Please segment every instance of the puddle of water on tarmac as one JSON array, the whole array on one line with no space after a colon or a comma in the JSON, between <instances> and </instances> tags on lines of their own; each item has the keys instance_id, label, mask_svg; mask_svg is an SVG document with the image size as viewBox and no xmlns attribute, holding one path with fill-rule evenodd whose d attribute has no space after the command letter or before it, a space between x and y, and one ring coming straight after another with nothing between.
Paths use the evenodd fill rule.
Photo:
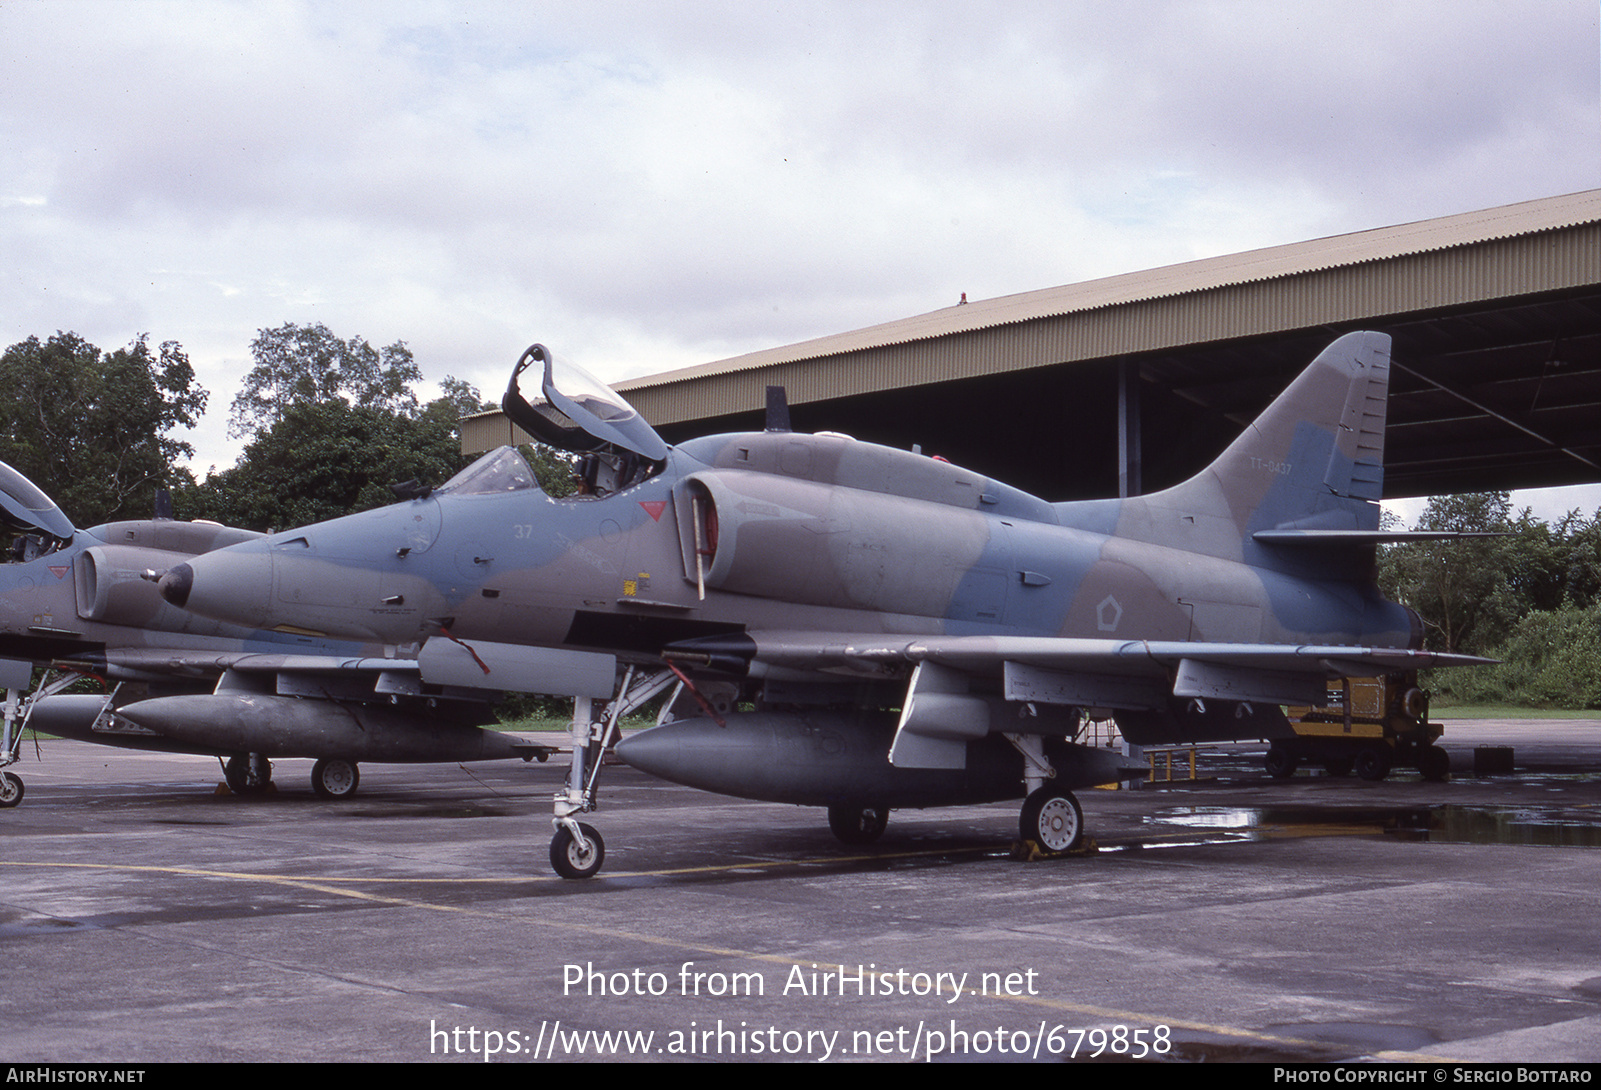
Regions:
<instances>
[{"instance_id":1,"label":"puddle of water on tarmac","mask_svg":"<svg viewBox=\"0 0 1601 1090\"><path fill-rule=\"evenodd\" d=\"M1371 827L1372 831L1401 839L1446 843L1504 844L1573 847L1601 847L1601 809L1587 806L1485 806L1440 805L1404 807L1182 807L1165 810L1146 819L1148 823L1173 825L1232 834L1235 838L1262 839L1298 828L1314 833L1318 829Z\"/></svg>"}]
</instances>

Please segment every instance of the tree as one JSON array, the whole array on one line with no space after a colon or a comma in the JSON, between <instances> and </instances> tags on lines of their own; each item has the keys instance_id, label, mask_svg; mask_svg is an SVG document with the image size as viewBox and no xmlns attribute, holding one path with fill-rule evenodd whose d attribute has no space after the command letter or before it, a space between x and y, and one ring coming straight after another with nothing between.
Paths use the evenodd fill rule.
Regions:
<instances>
[{"instance_id":1,"label":"tree","mask_svg":"<svg viewBox=\"0 0 1601 1090\"><path fill-rule=\"evenodd\" d=\"M196 384L192 366L177 341L163 342L154 354L144 333L126 347L107 354L75 333L59 332L42 344L35 336L5 349L0 365L0 457L26 475L53 497L77 524L87 526L115 518L149 517L157 490L175 483L174 458L193 455L192 446L167 434L177 427L192 427L204 409L208 394Z\"/></svg>"},{"instance_id":2,"label":"tree","mask_svg":"<svg viewBox=\"0 0 1601 1090\"><path fill-rule=\"evenodd\" d=\"M531 443L520 445L519 450L528 462L538 484L548 495L560 498L571 494L576 490L573 456L542 443ZM448 375L440 384L444 395L427 406L423 412L447 414L458 431L460 418L499 407L495 402L484 399L477 388L463 380Z\"/></svg>"},{"instance_id":3,"label":"tree","mask_svg":"<svg viewBox=\"0 0 1601 1090\"><path fill-rule=\"evenodd\" d=\"M1533 611L1521 618L1495 653L1504 662L1470 680L1486 689L1486 697L1499 703L1575 709L1601 707L1601 608L1569 608Z\"/></svg>"},{"instance_id":4,"label":"tree","mask_svg":"<svg viewBox=\"0 0 1601 1090\"><path fill-rule=\"evenodd\" d=\"M415 478L436 485L453 476L463 463L452 414L427 411L410 417L381 406L353 405L337 398L319 403L293 403L285 407L279 420L256 436L235 465L175 494L176 513L183 518L204 518L256 530L282 530L396 502L390 484Z\"/></svg>"},{"instance_id":5,"label":"tree","mask_svg":"<svg viewBox=\"0 0 1601 1090\"><path fill-rule=\"evenodd\" d=\"M459 435L460 417L492 407L470 383L450 376L440 383L445 395L419 408L409 389L386 384L417 371L410 354L400 343L385 350L386 375L378 385L352 385L339 354L362 356L365 342L341 342L324 328L287 326L263 333L252 346L259 362L235 404L235 427L242 423L241 406L250 412L247 420L271 421L258 426L236 465L175 490L175 507L179 517L208 519L255 530L284 530L396 502L392 484L414 480L438 487L463 467ZM572 460L560 452L541 447L524 451L542 485L552 496L574 491ZM284 404L270 407L265 400L276 382L286 392Z\"/></svg>"},{"instance_id":6,"label":"tree","mask_svg":"<svg viewBox=\"0 0 1601 1090\"><path fill-rule=\"evenodd\" d=\"M1427 683L1441 698L1457 701L1578 708L1601 707L1601 576L1596 563L1601 537L1601 517L1588 521L1573 511L1553 525L1534 519L1527 509L1513 518L1507 492L1432 498L1417 529L1499 534L1492 538L1425 543L1384 549L1380 561L1380 584L1388 595L1418 611L1426 628L1426 642L1437 649L1480 654L1503 660L1494 667L1436 672Z\"/></svg>"},{"instance_id":7,"label":"tree","mask_svg":"<svg viewBox=\"0 0 1601 1090\"><path fill-rule=\"evenodd\" d=\"M428 405L428 411L450 411L456 420L498 408L496 403L483 397L479 389L466 381L448 375L440 384L443 396Z\"/></svg>"},{"instance_id":8,"label":"tree","mask_svg":"<svg viewBox=\"0 0 1601 1090\"><path fill-rule=\"evenodd\" d=\"M1381 558L1380 584L1388 596L1416 610L1425 623L1428 644L1438 650L1453 652L1482 650L1484 642L1497 638L1504 628L1490 634L1481 623L1499 591L1505 591L1506 568L1501 539L1489 538L1395 546L1385 549ZM1420 530L1479 533L1505 532L1509 529L1510 497L1506 491L1431 498L1416 528ZM1508 594L1499 594L1500 609L1505 610Z\"/></svg>"},{"instance_id":9,"label":"tree","mask_svg":"<svg viewBox=\"0 0 1601 1090\"><path fill-rule=\"evenodd\" d=\"M306 326L288 323L276 329L261 329L250 347L254 363L231 407L230 434L236 438L257 435L280 422L291 406L328 403L338 399L408 417L418 412L418 403L410 387L422 378L409 347L401 340L377 350L359 336L343 341L322 323Z\"/></svg>"}]
</instances>

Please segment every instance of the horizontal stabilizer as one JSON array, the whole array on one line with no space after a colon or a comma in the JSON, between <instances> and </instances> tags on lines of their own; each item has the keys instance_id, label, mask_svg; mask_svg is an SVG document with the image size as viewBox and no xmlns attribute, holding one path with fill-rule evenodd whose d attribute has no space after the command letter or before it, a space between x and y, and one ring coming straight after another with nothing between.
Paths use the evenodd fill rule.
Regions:
<instances>
[{"instance_id":1,"label":"horizontal stabilizer","mask_svg":"<svg viewBox=\"0 0 1601 1090\"><path fill-rule=\"evenodd\" d=\"M1510 536L1507 532L1402 531L1366 530L1274 529L1257 531L1252 536L1253 540L1265 544L1295 546L1364 545L1406 544L1433 541L1449 541Z\"/></svg>"}]
</instances>

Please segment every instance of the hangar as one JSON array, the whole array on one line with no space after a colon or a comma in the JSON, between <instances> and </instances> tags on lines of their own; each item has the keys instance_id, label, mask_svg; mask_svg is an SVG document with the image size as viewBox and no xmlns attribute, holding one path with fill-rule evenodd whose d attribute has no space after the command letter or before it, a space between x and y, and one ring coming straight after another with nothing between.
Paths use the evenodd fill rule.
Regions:
<instances>
[{"instance_id":1,"label":"hangar","mask_svg":"<svg viewBox=\"0 0 1601 1090\"><path fill-rule=\"evenodd\" d=\"M1207 463L1336 335L1356 329L1379 329L1394 337L1385 497L1601 482L1601 189L1452 216L1264 249L943 308L923 315L621 383L618 388L670 442L708 433L761 429L766 386L785 386L796 431L841 431L862 439L937 454L1055 501L1146 492L1180 481ZM526 438L497 412L464 421L463 448L473 452Z\"/></svg>"}]
</instances>

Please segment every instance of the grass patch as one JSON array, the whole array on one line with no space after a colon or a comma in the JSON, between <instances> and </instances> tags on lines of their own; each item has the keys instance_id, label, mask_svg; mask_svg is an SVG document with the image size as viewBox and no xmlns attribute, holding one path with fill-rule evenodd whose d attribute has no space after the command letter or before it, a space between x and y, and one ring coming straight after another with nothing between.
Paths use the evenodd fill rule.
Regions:
<instances>
[{"instance_id":1,"label":"grass patch","mask_svg":"<svg viewBox=\"0 0 1601 1090\"><path fill-rule=\"evenodd\" d=\"M486 725L486 729L511 732L555 732L566 733L570 726L570 717L560 718L544 716L530 716Z\"/></svg>"},{"instance_id":2,"label":"grass patch","mask_svg":"<svg viewBox=\"0 0 1601 1090\"><path fill-rule=\"evenodd\" d=\"M571 716L555 716L533 715L511 720L487 725L486 729L516 732L549 732L566 733L570 731ZM653 726L655 722L655 712L645 714L623 717L622 728L629 730L640 730Z\"/></svg>"},{"instance_id":3,"label":"grass patch","mask_svg":"<svg viewBox=\"0 0 1601 1090\"><path fill-rule=\"evenodd\" d=\"M1601 718L1601 710L1574 710L1526 707L1510 705L1484 704L1471 704L1453 705L1444 703L1437 698L1430 703L1430 719L1463 719L1572 720Z\"/></svg>"}]
</instances>

